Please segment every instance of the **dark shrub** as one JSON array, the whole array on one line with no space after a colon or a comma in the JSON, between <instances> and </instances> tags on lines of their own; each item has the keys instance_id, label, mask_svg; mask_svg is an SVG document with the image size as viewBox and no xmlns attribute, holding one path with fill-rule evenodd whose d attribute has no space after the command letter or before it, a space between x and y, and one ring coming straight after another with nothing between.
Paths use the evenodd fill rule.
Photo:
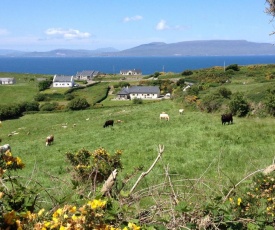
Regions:
<instances>
[{"instance_id":1,"label":"dark shrub","mask_svg":"<svg viewBox=\"0 0 275 230\"><path fill-rule=\"evenodd\" d=\"M71 110L82 110L88 108L90 106L86 99L84 98L76 98L72 100L68 103L67 108Z\"/></svg>"},{"instance_id":2,"label":"dark shrub","mask_svg":"<svg viewBox=\"0 0 275 230\"><path fill-rule=\"evenodd\" d=\"M177 86L181 86L181 87L185 85L185 79L184 78L180 78L176 83Z\"/></svg>"},{"instance_id":3,"label":"dark shrub","mask_svg":"<svg viewBox=\"0 0 275 230\"><path fill-rule=\"evenodd\" d=\"M133 100L133 104L142 104L143 102L141 98L134 98Z\"/></svg>"},{"instance_id":4,"label":"dark shrub","mask_svg":"<svg viewBox=\"0 0 275 230\"><path fill-rule=\"evenodd\" d=\"M65 97L66 100L69 101L73 99L74 99L74 95L73 95L69 93L70 94L66 94Z\"/></svg>"},{"instance_id":5,"label":"dark shrub","mask_svg":"<svg viewBox=\"0 0 275 230\"><path fill-rule=\"evenodd\" d=\"M225 98L230 98L230 97L232 94L232 92L228 89L224 87L222 87L218 90L218 94Z\"/></svg>"},{"instance_id":6,"label":"dark shrub","mask_svg":"<svg viewBox=\"0 0 275 230\"><path fill-rule=\"evenodd\" d=\"M226 71L229 70L239 71L240 69L238 65L239 64L234 64L227 66L225 69Z\"/></svg>"},{"instance_id":7,"label":"dark shrub","mask_svg":"<svg viewBox=\"0 0 275 230\"><path fill-rule=\"evenodd\" d=\"M193 74L194 73L190 70L186 70L182 72L181 75L185 76L189 76Z\"/></svg>"},{"instance_id":8,"label":"dark shrub","mask_svg":"<svg viewBox=\"0 0 275 230\"><path fill-rule=\"evenodd\" d=\"M44 80L46 81L42 81L38 83L38 87L39 91L42 91L50 87L52 83L52 81L48 80Z\"/></svg>"},{"instance_id":9,"label":"dark shrub","mask_svg":"<svg viewBox=\"0 0 275 230\"><path fill-rule=\"evenodd\" d=\"M41 104L40 110L43 111L54 111L58 105L57 103L46 103L42 105Z\"/></svg>"},{"instance_id":10,"label":"dark shrub","mask_svg":"<svg viewBox=\"0 0 275 230\"><path fill-rule=\"evenodd\" d=\"M34 98L34 100L39 102L40 101L45 101L46 100L46 96L47 95L38 93Z\"/></svg>"},{"instance_id":11,"label":"dark shrub","mask_svg":"<svg viewBox=\"0 0 275 230\"><path fill-rule=\"evenodd\" d=\"M215 93L213 94L207 95L202 101L200 105L200 108L203 110L207 111L208 113L216 111L220 108L223 102L223 100L220 95L219 95Z\"/></svg>"},{"instance_id":12,"label":"dark shrub","mask_svg":"<svg viewBox=\"0 0 275 230\"><path fill-rule=\"evenodd\" d=\"M238 115L236 116L242 117L246 115L249 111L249 106L248 102L244 99L244 95L242 93L236 92L238 93L233 94L231 101L229 103L229 107L233 115Z\"/></svg>"},{"instance_id":13,"label":"dark shrub","mask_svg":"<svg viewBox=\"0 0 275 230\"><path fill-rule=\"evenodd\" d=\"M25 103L24 104L24 112L27 111L39 111L39 103L37 102L27 102Z\"/></svg>"}]
</instances>

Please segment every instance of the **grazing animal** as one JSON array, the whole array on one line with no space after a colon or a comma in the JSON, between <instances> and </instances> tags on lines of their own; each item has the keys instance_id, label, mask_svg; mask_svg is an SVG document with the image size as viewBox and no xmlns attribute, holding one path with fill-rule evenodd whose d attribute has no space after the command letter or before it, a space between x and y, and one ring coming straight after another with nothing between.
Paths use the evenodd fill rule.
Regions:
<instances>
[{"instance_id":1,"label":"grazing animal","mask_svg":"<svg viewBox=\"0 0 275 230\"><path fill-rule=\"evenodd\" d=\"M0 146L0 153L3 154L7 152L7 151L11 151L11 148L9 144L5 144L2 146Z\"/></svg>"},{"instance_id":2,"label":"grazing animal","mask_svg":"<svg viewBox=\"0 0 275 230\"><path fill-rule=\"evenodd\" d=\"M160 120L165 119L167 121L169 121L169 115L164 113L161 113L160 116Z\"/></svg>"},{"instance_id":3,"label":"grazing animal","mask_svg":"<svg viewBox=\"0 0 275 230\"><path fill-rule=\"evenodd\" d=\"M179 109L179 114L182 115L184 111L184 109Z\"/></svg>"},{"instance_id":4,"label":"grazing animal","mask_svg":"<svg viewBox=\"0 0 275 230\"><path fill-rule=\"evenodd\" d=\"M230 114L222 114L221 117L222 125L225 125L227 121L228 124L231 124L229 123L233 124L233 117L232 113L228 113Z\"/></svg>"},{"instance_id":5,"label":"grazing animal","mask_svg":"<svg viewBox=\"0 0 275 230\"><path fill-rule=\"evenodd\" d=\"M54 140L54 136L53 135L49 135L46 139L46 146L48 146L52 144Z\"/></svg>"},{"instance_id":6,"label":"grazing animal","mask_svg":"<svg viewBox=\"0 0 275 230\"><path fill-rule=\"evenodd\" d=\"M114 120L107 120L103 126L104 128L109 126L113 126L114 122Z\"/></svg>"},{"instance_id":7,"label":"grazing animal","mask_svg":"<svg viewBox=\"0 0 275 230\"><path fill-rule=\"evenodd\" d=\"M124 121L120 120L117 120L117 123L122 123Z\"/></svg>"}]
</instances>

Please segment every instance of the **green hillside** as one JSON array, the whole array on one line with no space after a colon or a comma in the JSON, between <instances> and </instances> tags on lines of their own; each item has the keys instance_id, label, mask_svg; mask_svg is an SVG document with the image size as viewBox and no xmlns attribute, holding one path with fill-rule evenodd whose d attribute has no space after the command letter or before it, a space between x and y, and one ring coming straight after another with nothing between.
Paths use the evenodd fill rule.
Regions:
<instances>
[{"instance_id":1,"label":"green hillside","mask_svg":"<svg viewBox=\"0 0 275 230\"><path fill-rule=\"evenodd\" d=\"M101 82L92 86L78 89L70 93L77 97L85 98L92 106L88 109L77 111L63 109L52 112L39 112L26 114L17 119L8 119L2 121L0 129L0 138L3 144L9 143L12 149L12 154L20 157L27 166L21 171L17 171L15 175L20 175L20 181L26 185L35 181L39 182L39 187L44 188L40 195L48 195L44 192L49 190L52 197L45 199L42 207L50 209L54 203L57 205L67 203L82 204L84 195L88 191L94 195L98 192L92 192L90 187L92 182L88 182L88 190L82 191L73 189L70 165L66 157L66 153L75 153L82 149L86 149L92 152L100 148L105 148L111 155L118 150L122 150L121 161L124 169L118 172L117 187L128 178L119 198L121 202L136 182L141 172L148 169L157 157L159 144L164 146L164 152L162 156L146 177L138 185L132 195L139 201L136 210L148 210L171 195L169 188L173 187L178 199L182 202L195 203L197 207L203 208L206 200L210 202L210 197L226 197L230 189L248 176L236 189L235 194L239 192L238 188L252 181L248 175L273 163L275 143L274 117L266 111L265 106L258 105L263 103L274 87L273 73L275 66L263 66L241 67L239 71L230 71L225 74L223 68L214 68L195 71L187 76L182 73L176 74L161 74L159 78L162 93L171 92L173 98L166 100L160 100L147 103L135 104L131 101L124 102L112 101L116 93L111 93L98 107L95 103L106 94L106 88L114 86L118 82ZM4 105L15 102L11 99L16 92L21 92L20 100L25 101L32 100L38 92L37 83L32 75L22 75L25 79L21 82L22 77L17 74L18 84L11 86L0 86L0 104ZM232 125L221 125L221 112L227 111L234 95L240 91L250 107L250 111L244 116L234 115L234 121ZM221 106L211 112L201 111L207 106L206 101L209 95L217 95L217 91L225 88L233 94L228 98L224 98L219 95L217 100L221 101ZM65 98L66 92L61 92L56 102L52 96L46 101L39 103L69 103ZM179 79L195 83L189 92L182 91L183 85L177 85ZM55 138L53 145L45 147L45 138L52 133ZM110 119L115 121L114 127L103 128L104 122ZM160 120L159 115L163 112L169 113L170 121ZM144 79L139 82L132 82L132 84L148 84L149 80ZM169 214L164 212L158 217L166 218L169 222ZM179 114L179 108L185 108L184 115ZM51 94L50 89L40 93ZM183 206L179 210L189 213ZM143 169L132 174L138 167ZM163 204L167 212L167 206ZM256 108L257 112L252 112ZM129 214L129 218L134 216ZM197 213L192 215L201 215Z\"/></svg>"}]
</instances>

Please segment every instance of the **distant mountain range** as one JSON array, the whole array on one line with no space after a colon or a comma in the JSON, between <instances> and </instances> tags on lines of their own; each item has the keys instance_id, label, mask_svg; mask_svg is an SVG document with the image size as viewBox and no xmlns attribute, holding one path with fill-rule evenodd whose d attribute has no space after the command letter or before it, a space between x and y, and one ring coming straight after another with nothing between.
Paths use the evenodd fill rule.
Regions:
<instances>
[{"instance_id":1,"label":"distant mountain range","mask_svg":"<svg viewBox=\"0 0 275 230\"><path fill-rule=\"evenodd\" d=\"M0 57L71 57L90 57L109 56L113 57L118 56L118 57L125 56L229 56L252 55L275 55L275 46L270 43L258 43L241 40L203 40L199 41L187 41L169 44L165 43L157 42L145 44L128 49L120 51L114 48L105 48L93 50L83 50L61 49L54 50L43 52L26 52L14 50L8 50L0 49Z\"/></svg>"}]
</instances>

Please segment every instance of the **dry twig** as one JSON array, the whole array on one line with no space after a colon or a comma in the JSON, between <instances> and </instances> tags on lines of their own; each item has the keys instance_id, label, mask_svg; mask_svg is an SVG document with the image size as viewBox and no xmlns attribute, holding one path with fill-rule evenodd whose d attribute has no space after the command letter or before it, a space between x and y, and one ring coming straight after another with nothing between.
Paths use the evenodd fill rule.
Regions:
<instances>
[{"instance_id":1,"label":"dry twig","mask_svg":"<svg viewBox=\"0 0 275 230\"><path fill-rule=\"evenodd\" d=\"M159 145L159 149L157 158L155 160L151 166L147 171L142 173L134 185L130 191L130 194L132 194L132 193L138 184L141 180L143 178L151 171L157 162L161 157L162 154L164 150L164 146L163 145Z\"/></svg>"}]
</instances>

